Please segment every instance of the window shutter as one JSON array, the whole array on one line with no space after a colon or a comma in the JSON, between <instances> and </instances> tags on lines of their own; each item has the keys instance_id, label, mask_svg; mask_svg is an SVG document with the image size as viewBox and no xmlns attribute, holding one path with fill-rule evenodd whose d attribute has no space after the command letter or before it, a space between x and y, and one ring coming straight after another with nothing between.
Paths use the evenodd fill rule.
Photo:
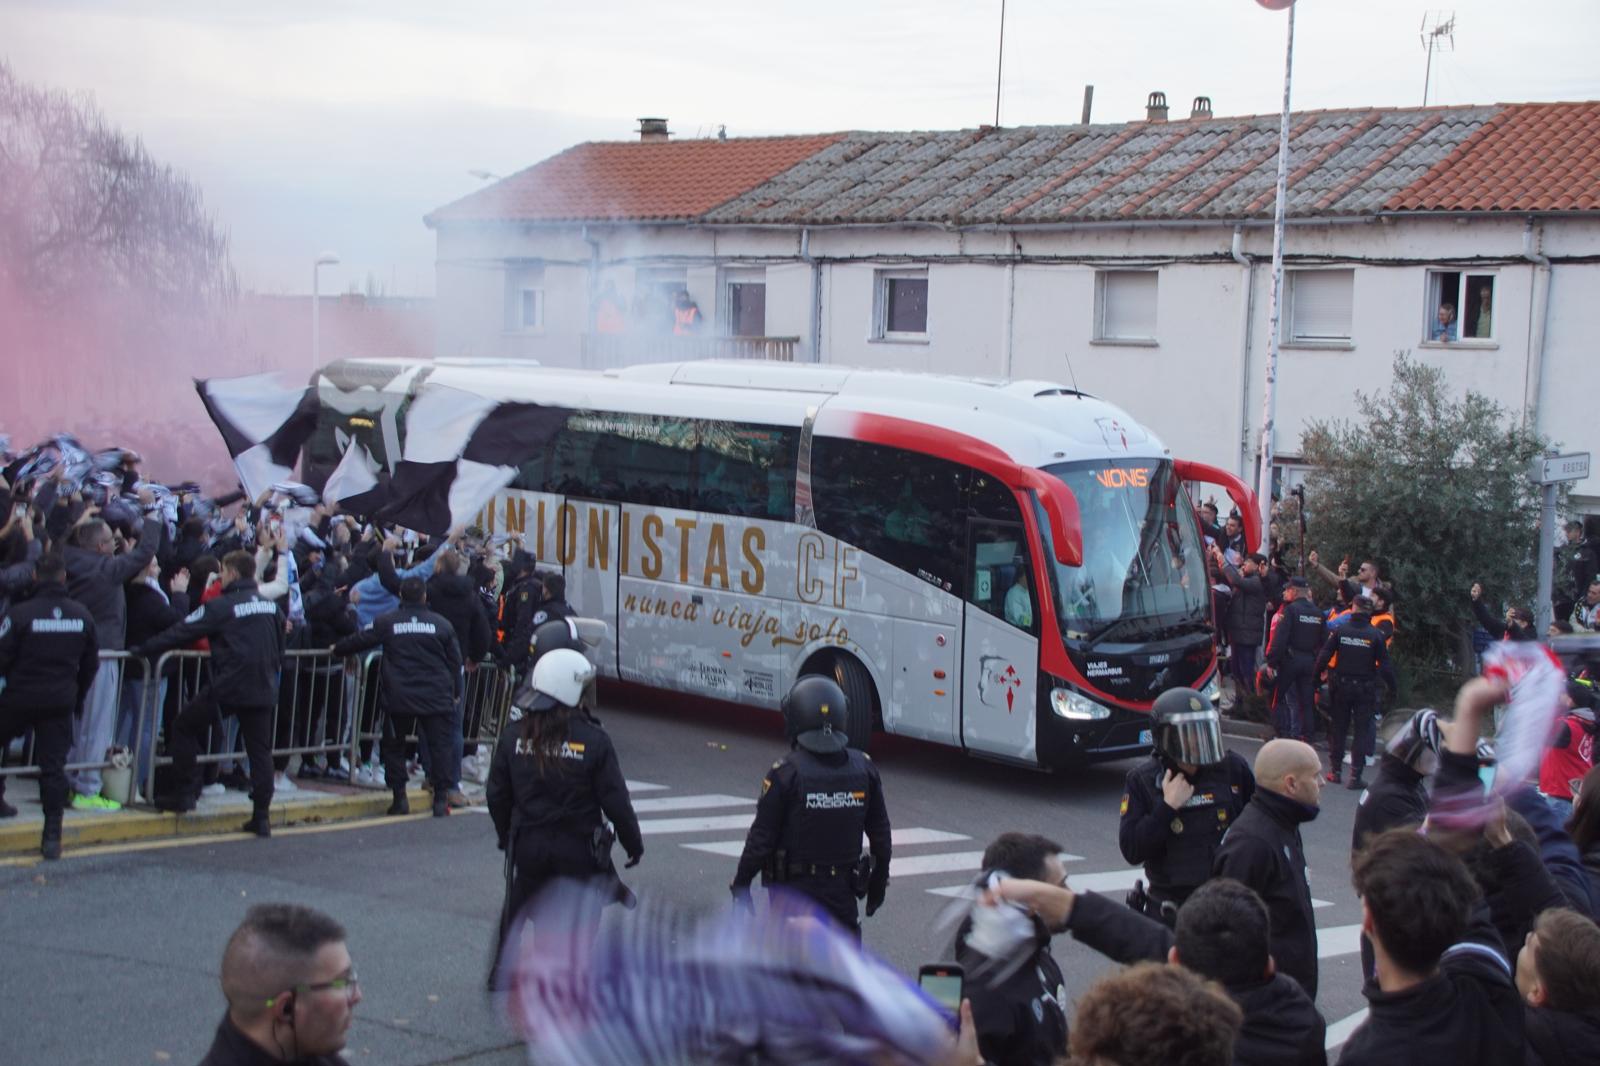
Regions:
<instances>
[{"instance_id":1,"label":"window shutter","mask_svg":"<svg viewBox=\"0 0 1600 1066\"><path fill-rule=\"evenodd\" d=\"M1158 274L1154 271L1107 271L1102 274L1102 337L1106 339L1154 339L1156 335L1157 287Z\"/></svg>"},{"instance_id":2,"label":"window shutter","mask_svg":"<svg viewBox=\"0 0 1600 1066\"><path fill-rule=\"evenodd\" d=\"M1292 272L1293 289L1290 339L1297 340L1349 340L1351 336L1353 297L1353 270L1304 270Z\"/></svg>"}]
</instances>

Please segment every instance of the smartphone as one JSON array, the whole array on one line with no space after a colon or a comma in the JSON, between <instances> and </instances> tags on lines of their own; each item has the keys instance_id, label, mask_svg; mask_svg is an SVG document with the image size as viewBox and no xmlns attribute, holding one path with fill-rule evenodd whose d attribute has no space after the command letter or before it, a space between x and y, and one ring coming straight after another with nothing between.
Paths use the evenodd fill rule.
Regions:
<instances>
[{"instance_id":1,"label":"smartphone","mask_svg":"<svg viewBox=\"0 0 1600 1066\"><path fill-rule=\"evenodd\" d=\"M964 968L954 962L921 965L918 975L918 986L950 1014L953 1023L958 1022L961 1002L964 997Z\"/></svg>"}]
</instances>

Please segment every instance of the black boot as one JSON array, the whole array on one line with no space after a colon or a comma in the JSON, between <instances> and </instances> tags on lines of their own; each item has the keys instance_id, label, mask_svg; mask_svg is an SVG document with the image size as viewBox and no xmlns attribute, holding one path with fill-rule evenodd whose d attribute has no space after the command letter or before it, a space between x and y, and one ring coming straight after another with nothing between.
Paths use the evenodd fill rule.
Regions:
<instances>
[{"instance_id":1,"label":"black boot","mask_svg":"<svg viewBox=\"0 0 1600 1066\"><path fill-rule=\"evenodd\" d=\"M11 818L18 816L18 809L6 802L3 796L3 792L0 792L0 819Z\"/></svg>"},{"instance_id":2,"label":"black boot","mask_svg":"<svg viewBox=\"0 0 1600 1066\"><path fill-rule=\"evenodd\" d=\"M405 792L397 789L393 794L393 800L385 814L389 816L399 816L409 814L409 804Z\"/></svg>"},{"instance_id":3,"label":"black boot","mask_svg":"<svg viewBox=\"0 0 1600 1066\"><path fill-rule=\"evenodd\" d=\"M41 855L46 860L57 860L61 857L62 812L57 812L52 814L45 814L44 825L41 840Z\"/></svg>"},{"instance_id":4,"label":"black boot","mask_svg":"<svg viewBox=\"0 0 1600 1066\"><path fill-rule=\"evenodd\" d=\"M1346 786L1348 790L1358 791L1365 788L1361 772L1354 772L1348 782Z\"/></svg>"},{"instance_id":5,"label":"black boot","mask_svg":"<svg viewBox=\"0 0 1600 1066\"><path fill-rule=\"evenodd\" d=\"M185 813L195 811L197 804L196 798L191 794L179 792L155 796L154 805L157 810L176 813Z\"/></svg>"},{"instance_id":6,"label":"black boot","mask_svg":"<svg viewBox=\"0 0 1600 1066\"><path fill-rule=\"evenodd\" d=\"M445 793L441 790L436 789L433 794L432 807L432 817L439 818L449 816L450 811Z\"/></svg>"},{"instance_id":7,"label":"black boot","mask_svg":"<svg viewBox=\"0 0 1600 1066\"><path fill-rule=\"evenodd\" d=\"M269 811L265 809L258 809L253 811L251 818L241 826L241 831L262 838L269 838L271 834Z\"/></svg>"}]
</instances>

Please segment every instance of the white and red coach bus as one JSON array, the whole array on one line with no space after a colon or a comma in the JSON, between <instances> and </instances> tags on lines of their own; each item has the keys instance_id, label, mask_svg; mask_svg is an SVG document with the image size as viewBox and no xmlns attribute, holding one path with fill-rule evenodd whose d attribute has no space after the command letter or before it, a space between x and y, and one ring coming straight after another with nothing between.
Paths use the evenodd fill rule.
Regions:
<instances>
[{"instance_id":1,"label":"white and red coach bus","mask_svg":"<svg viewBox=\"0 0 1600 1066\"><path fill-rule=\"evenodd\" d=\"M743 361L660 364L593 372L461 360L426 364L347 359L317 376L323 416L306 456L307 478L319 484L353 435L386 464L399 457L407 399L426 381L490 397L566 408L564 428L523 462L516 479L481 516L485 531L518 534L546 569L563 571L572 605L611 624L611 638L596 651L602 676L773 709L801 674L830 673L850 696L849 736L863 747L874 729L948 744L990 758L1048 767L1141 754L1150 748L1147 711L1156 694L1176 684L1216 692L1211 603L1198 524L1185 481L1221 485L1248 519L1247 540L1257 542L1254 496L1226 472L1172 458L1156 437L1115 406L1059 385Z\"/></svg>"}]
</instances>

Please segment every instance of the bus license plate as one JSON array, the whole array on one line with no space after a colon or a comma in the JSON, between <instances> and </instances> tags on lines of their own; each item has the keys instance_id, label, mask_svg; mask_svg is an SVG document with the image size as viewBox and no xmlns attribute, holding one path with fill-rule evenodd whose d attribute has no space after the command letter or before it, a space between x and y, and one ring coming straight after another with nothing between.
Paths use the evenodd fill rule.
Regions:
<instances>
[{"instance_id":1,"label":"bus license plate","mask_svg":"<svg viewBox=\"0 0 1600 1066\"><path fill-rule=\"evenodd\" d=\"M1140 731L1139 738L1139 744L1149 744L1153 743L1152 730L1146 729Z\"/></svg>"}]
</instances>

